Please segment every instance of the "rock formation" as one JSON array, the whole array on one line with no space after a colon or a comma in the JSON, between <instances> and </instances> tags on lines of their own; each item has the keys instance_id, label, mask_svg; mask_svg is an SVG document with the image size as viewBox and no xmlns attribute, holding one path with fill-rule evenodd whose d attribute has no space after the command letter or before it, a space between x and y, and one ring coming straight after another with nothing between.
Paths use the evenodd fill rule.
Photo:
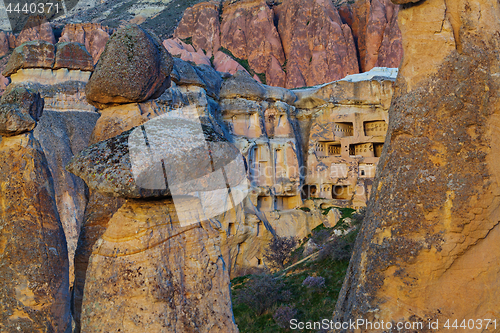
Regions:
<instances>
[{"instance_id":1,"label":"rock formation","mask_svg":"<svg viewBox=\"0 0 500 333\"><path fill-rule=\"evenodd\" d=\"M94 65L99 59L112 32L112 29L97 23L79 23L77 24L67 24L64 28L59 39L59 42L76 42L84 45L87 50L92 56Z\"/></svg>"},{"instance_id":2,"label":"rock formation","mask_svg":"<svg viewBox=\"0 0 500 333\"><path fill-rule=\"evenodd\" d=\"M285 56L279 35L274 23L274 12L263 0L246 0L231 4L225 4L223 10L221 28L221 45L232 53L236 58L248 60L250 68L257 73L266 73L273 59L277 60L280 65L280 70L285 61Z\"/></svg>"},{"instance_id":3,"label":"rock formation","mask_svg":"<svg viewBox=\"0 0 500 333\"><path fill-rule=\"evenodd\" d=\"M218 22L218 13L214 4L201 3L187 9L174 35L192 44L198 53L204 49L208 56L217 54L220 59L213 59L214 68L234 73L234 67L221 67L221 61L228 63L227 58L242 61L248 61L248 70L264 76L268 85L292 88L321 84L341 79L347 75L370 70L375 67L398 67L402 56L401 34L397 22L397 15L399 8L388 0L360 0L337 7L331 2L313 0L301 1L286 1L279 3L257 0L225 1L222 9L220 28ZM199 56L188 54L184 51L178 51L182 59L197 62ZM228 51L232 55L225 55L217 52L219 44Z\"/></svg>"},{"instance_id":4,"label":"rock formation","mask_svg":"<svg viewBox=\"0 0 500 333\"><path fill-rule=\"evenodd\" d=\"M39 92L44 101L44 114L34 131L34 135L38 140L45 154L54 182L55 196L57 207L67 240L70 263L70 280L73 281L73 259L87 202L87 188L82 180L63 169L74 154L87 147L94 126L99 116L94 107L88 104L85 97L85 86L93 69L91 55L78 43L59 43L55 46L45 42L34 41L25 43L14 50L15 57L11 57L7 66L10 70L6 73L12 80L11 87L22 87ZM45 54L45 58L52 60L43 62L36 60L36 54Z\"/></svg>"},{"instance_id":5,"label":"rock formation","mask_svg":"<svg viewBox=\"0 0 500 333\"><path fill-rule=\"evenodd\" d=\"M210 66L212 65L210 59L204 52L202 49L198 49L199 51L195 50L192 45L186 44L177 38L175 39L168 39L163 42L164 47L174 56L180 56L181 59L185 61L192 62L196 64L204 64Z\"/></svg>"},{"instance_id":6,"label":"rock formation","mask_svg":"<svg viewBox=\"0 0 500 333\"><path fill-rule=\"evenodd\" d=\"M0 175L2 187L0 198L2 207L0 221L0 268L0 330L11 332L17 331L30 332L71 332L69 305L69 284L67 248L64 234L56 206L53 182L47 161L38 140L33 136L32 130L42 114L43 102L39 95L20 87L10 87L0 100L0 132L2 139L0 146Z\"/></svg>"},{"instance_id":7,"label":"rock formation","mask_svg":"<svg viewBox=\"0 0 500 333\"><path fill-rule=\"evenodd\" d=\"M56 40L51 25L44 16L28 16L28 19L24 27L15 40L15 44L11 47L17 47L21 45L26 42L38 40L42 40L55 45Z\"/></svg>"},{"instance_id":8,"label":"rock formation","mask_svg":"<svg viewBox=\"0 0 500 333\"><path fill-rule=\"evenodd\" d=\"M237 185L246 178L243 160L232 166L240 152L209 126L180 118L157 117L141 126L91 146L76 156L67 168L87 181L91 190L126 198L126 202L111 218L93 249L87 270L81 316L81 331L124 331L137 332L151 331L166 332L185 331L208 332L237 332L232 315L229 287L229 274L220 249L221 237L217 225L205 216L211 211L207 205L210 196L195 197L201 192L217 192L216 198L220 200L221 191L227 191L227 186ZM217 177L217 170L225 170L223 180ZM115 279L117 271L122 271L115 283L109 284L110 279ZM103 177L94 183L95 176ZM131 315L118 316L124 312ZM167 197L159 201L156 197Z\"/></svg>"},{"instance_id":9,"label":"rock formation","mask_svg":"<svg viewBox=\"0 0 500 333\"><path fill-rule=\"evenodd\" d=\"M172 66L172 58L157 39L136 25L130 25L119 30L111 36L92 76L86 88L87 101L99 108L128 103L140 102L159 97L169 85L168 79Z\"/></svg>"},{"instance_id":10,"label":"rock formation","mask_svg":"<svg viewBox=\"0 0 500 333\"><path fill-rule=\"evenodd\" d=\"M5 69L1 74L5 76L10 76L16 73L19 69L26 68L46 68L48 69L53 68L55 60L55 47L52 43L40 40L37 40L24 43L15 49L9 60L9 61Z\"/></svg>"},{"instance_id":11,"label":"rock formation","mask_svg":"<svg viewBox=\"0 0 500 333\"><path fill-rule=\"evenodd\" d=\"M460 321L471 318L498 318L500 306L498 296L500 288L498 276L500 270L499 179L497 146L500 141L498 130L499 108L499 51L500 13L497 1L483 0L474 2L464 1L424 0L415 5L405 5L398 14L403 37L404 56L390 113L389 131L368 210L336 309L335 320L343 322L353 319L364 319L374 322L422 322L422 332L431 332L426 322L439 320L439 331L448 331L442 327L447 319ZM374 332L364 327L361 332Z\"/></svg>"},{"instance_id":12,"label":"rock formation","mask_svg":"<svg viewBox=\"0 0 500 333\"><path fill-rule=\"evenodd\" d=\"M278 27L287 61L287 75L286 88L292 88L315 85L341 79L350 74L359 73L359 68L356 53L356 49L350 28L347 24L343 24L337 10L331 2L311 0L305 1L292 0L284 3L279 9L279 22Z\"/></svg>"},{"instance_id":13,"label":"rock formation","mask_svg":"<svg viewBox=\"0 0 500 333\"><path fill-rule=\"evenodd\" d=\"M221 45L220 38L219 7L215 4L206 2L202 2L186 9L180 22L173 36L182 39L191 39L193 46L198 50L205 50L209 57L219 50Z\"/></svg>"},{"instance_id":14,"label":"rock formation","mask_svg":"<svg viewBox=\"0 0 500 333\"><path fill-rule=\"evenodd\" d=\"M222 72L229 73L233 75L237 73L235 72L242 71L246 71L246 69L240 64L230 56L221 51L217 51L214 56L213 64L216 71Z\"/></svg>"},{"instance_id":15,"label":"rock formation","mask_svg":"<svg viewBox=\"0 0 500 333\"><path fill-rule=\"evenodd\" d=\"M173 332L238 332L232 315L228 272L220 252L220 235L215 226L201 217L202 222L188 227L181 226L177 215L184 212L195 215L200 213L196 208L200 203L196 200L187 198L175 203L170 198L157 201L142 201L128 200L112 218L107 229L94 249L86 283L82 317L82 331ZM116 251L124 252L117 255Z\"/></svg>"},{"instance_id":16,"label":"rock formation","mask_svg":"<svg viewBox=\"0 0 500 333\"><path fill-rule=\"evenodd\" d=\"M96 242L106 230L111 217L124 203L124 199L108 197L95 191L91 190L83 219L81 233L75 255L75 278L72 309L76 325L76 331L80 332L80 321L81 307L89 258L93 247ZM158 44L155 38L136 26L129 26L116 32L115 37L110 38L106 47L108 51L102 54L102 60L96 70L107 74L115 65L112 60L119 56L109 44L115 44L129 32L136 36L141 37L135 48L128 49L133 58L140 58L139 55L149 51L150 57L143 58L139 61L124 62L122 67L132 76L138 73L145 68L156 68L159 72L150 72L151 77L142 77L142 82L146 84L157 81L156 88L160 93L166 88L164 83L170 83L170 71L172 67L171 58L161 44ZM100 80L94 81L94 87L98 93L93 97L98 99L96 104L95 98L93 103L103 108L100 112L101 116L95 125L89 140L91 145L111 138L142 124L164 112L154 101L144 101L140 103L129 103L108 107L105 101L109 101L108 96L101 100L102 95L97 84L107 78L101 74L96 77ZM118 77L116 82L118 91L126 85L123 77ZM158 80L164 75L160 86Z\"/></svg>"},{"instance_id":17,"label":"rock formation","mask_svg":"<svg viewBox=\"0 0 500 333\"><path fill-rule=\"evenodd\" d=\"M307 173L302 193L303 198L321 199L334 200L337 206L348 206L358 209L365 206L371 192L372 184L378 162L381 155L387 129L389 116L388 112L393 94L393 85L398 71L376 68L366 73L353 75L339 81L313 88L296 90L299 100L295 104L303 110L318 110L313 114L310 125L306 159L307 159ZM336 101L333 105L328 105L328 101ZM368 113L366 107L372 109Z\"/></svg>"}]
</instances>

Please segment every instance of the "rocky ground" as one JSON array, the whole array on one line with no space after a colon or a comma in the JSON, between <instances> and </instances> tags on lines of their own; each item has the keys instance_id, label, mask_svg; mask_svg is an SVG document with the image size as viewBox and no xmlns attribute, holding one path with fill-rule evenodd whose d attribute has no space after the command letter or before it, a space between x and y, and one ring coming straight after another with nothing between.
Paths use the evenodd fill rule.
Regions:
<instances>
[{"instance_id":1,"label":"rocky ground","mask_svg":"<svg viewBox=\"0 0 500 333\"><path fill-rule=\"evenodd\" d=\"M112 28L116 28L125 23L132 21L139 24L145 28L152 29L159 37L164 39L171 37L186 9L204 0L161 0L157 1L141 0L97 0L77 7L66 17L55 21L62 24L71 23L94 22L108 26Z\"/></svg>"}]
</instances>

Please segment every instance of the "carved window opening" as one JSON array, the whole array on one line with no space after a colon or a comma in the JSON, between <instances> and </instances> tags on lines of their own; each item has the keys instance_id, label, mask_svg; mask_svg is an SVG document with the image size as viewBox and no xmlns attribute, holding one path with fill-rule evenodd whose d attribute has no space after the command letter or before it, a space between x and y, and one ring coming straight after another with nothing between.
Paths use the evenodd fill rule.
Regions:
<instances>
[{"instance_id":1,"label":"carved window opening","mask_svg":"<svg viewBox=\"0 0 500 333\"><path fill-rule=\"evenodd\" d=\"M332 187L332 197L333 199L342 200L349 200L352 194L351 191L350 186L346 185L336 185Z\"/></svg>"}]
</instances>

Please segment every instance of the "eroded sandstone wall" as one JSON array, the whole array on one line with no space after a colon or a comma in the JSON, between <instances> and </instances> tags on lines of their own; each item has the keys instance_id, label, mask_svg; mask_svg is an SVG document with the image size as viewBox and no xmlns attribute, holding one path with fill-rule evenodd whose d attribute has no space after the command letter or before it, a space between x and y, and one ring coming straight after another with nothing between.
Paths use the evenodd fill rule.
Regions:
<instances>
[{"instance_id":1,"label":"eroded sandstone wall","mask_svg":"<svg viewBox=\"0 0 500 333\"><path fill-rule=\"evenodd\" d=\"M368 210L336 309L335 320L340 321L362 318L374 321L419 321L424 323L424 331L430 331L425 322L438 319L443 324L447 319L498 318L500 306L498 297L500 264L499 190L498 152L496 147L500 141L498 130L499 108L499 54L500 10L495 0L461 1L428 0L413 4L405 4L399 14L405 53L390 113L390 126ZM361 328L362 333L375 331ZM441 325L439 331L446 331Z\"/></svg>"}]
</instances>

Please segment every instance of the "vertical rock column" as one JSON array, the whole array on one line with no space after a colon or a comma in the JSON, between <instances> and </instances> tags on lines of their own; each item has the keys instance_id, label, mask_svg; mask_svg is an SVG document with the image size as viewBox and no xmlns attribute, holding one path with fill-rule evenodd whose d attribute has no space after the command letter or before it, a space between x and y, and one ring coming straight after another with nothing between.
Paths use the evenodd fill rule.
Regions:
<instances>
[{"instance_id":1,"label":"vertical rock column","mask_svg":"<svg viewBox=\"0 0 500 333\"><path fill-rule=\"evenodd\" d=\"M7 90L0 101L0 132L2 136L0 144L0 304L0 332L71 332L71 324L69 306L69 286L68 257L65 237L56 206L53 182L46 158L38 141L34 137L32 131L43 111L43 101L38 94L32 93L24 88L16 87Z\"/></svg>"},{"instance_id":2,"label":"vertical rock column","mask_svg":"<svg viewBox=\"0 0 500 333\"><path fill-rule=\"evenodd\" d=\"M228 271L221 252L220 226L217 221L206 218L207 210L220 208L210 203L217 197L193 197L194 193L207 191L221 196L227 185L246 181L243 160L235 164L231 164L239 154L238 150L209 127L186 120L167 120L157 118L135 129L94 145L77 155L68 166L68 170L83 178L91 190L103 194L127 199L126 203L112 216L103 234L93 247L87 270L81 317L81 331L89 332L238 332L232 314ZM160 144L155 152L163 157L160 164L149 163L147 150ZM145 139L147 133L147 149L134 149L134 142ZM225 182L214 175L223 170ZM232 173L234 166L244 171ZM168 187L163 176L167 173ZM203 131L196 132L196 126ZM198 145L206 140L206 145Z\"/></svg>"},{"instance_id":3,"label":"vertical rock column","mask_svg":"<svg viewBox=\"0 0 500 333\"><path fill-rule=\"evenodd\" d=\"M162 94L171 82L169 77L172 67L172 58L157 39L136 25L129 25L115 32L109 39L92 76L86 87L86 94L88 102L100 109L101 116L98 120L90 139L90 144L94 144L120 134L125 131L142 124L155 115L145 110L146 105L139 104ZM96 191L91 191L89 199L84 216L83 224L75 256L75 280L73 292L72 310L76 325L76 332L80 332L80 318L82 301L89 258L95 243L105 231L112 216L124 203L124 199L105 196Z\"/></svg>"},{"instance_id":4,"label":"vertical rock column","mask_svg":"<svg viewBox=\"0 0 500 333\"><path fill-rule=\"evenodd\" d=\"M426 0L413 4L404 4L399 14L399 23L403 36L404 56L390 113L390 126L368 210L336 309L335 320L363 319L382 322L419 321L424 324L420 332L429 331L426 321L439 319L441 331L446 320L500 318L500 279L500 172L498 168L500 136L500 99L499 56L500 10L496 0L465 1ZM362 332L377 331L359 327Z\"/></svg>"}]
</instances>

